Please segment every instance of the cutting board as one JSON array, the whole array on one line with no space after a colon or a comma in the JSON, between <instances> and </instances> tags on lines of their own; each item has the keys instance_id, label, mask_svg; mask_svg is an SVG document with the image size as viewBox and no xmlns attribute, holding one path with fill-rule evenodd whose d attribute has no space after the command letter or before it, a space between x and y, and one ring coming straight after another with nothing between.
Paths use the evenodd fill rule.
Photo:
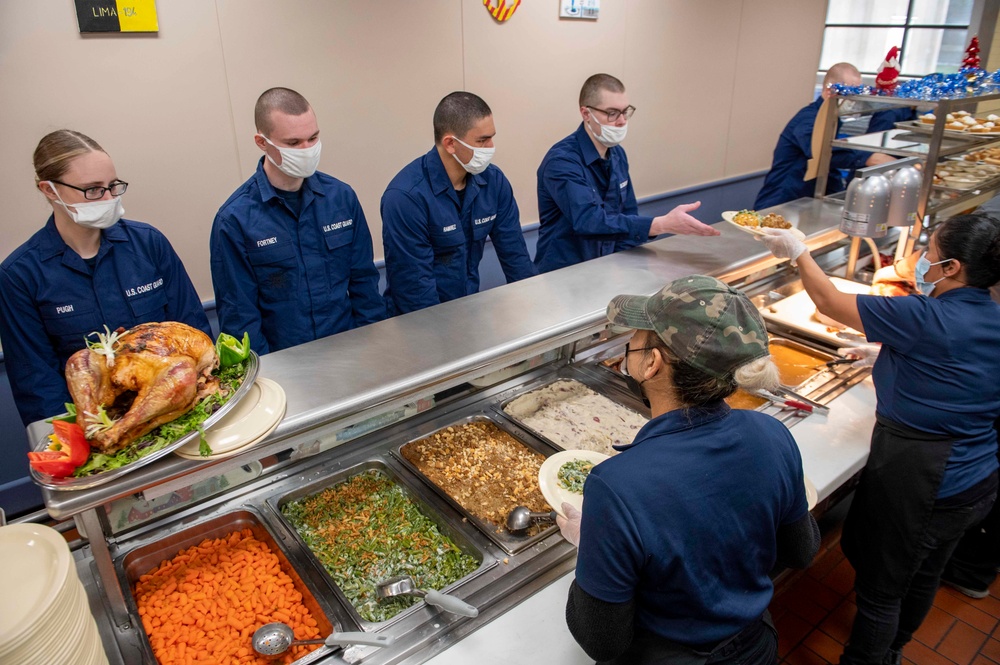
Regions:
<instances>
[{"instance_id":1,"label":"cutting board","mask_svg":"<svg viewBox=\"0 0 1000 665\"><path fill-rule=\"evenodd\" d=\"M761 314L766 321L781 325L807 336L834 346L842 346L851 345L850 341L838 336L836 331L830 332L827 325L816 320L814 316L817 308L805 290L778 301L761 309ZM870 286L836 277L830 278L839 291L854 294L868 294ZM845 332L857 334L852 328L846 328Z\"/></svg>"}]
</instances>

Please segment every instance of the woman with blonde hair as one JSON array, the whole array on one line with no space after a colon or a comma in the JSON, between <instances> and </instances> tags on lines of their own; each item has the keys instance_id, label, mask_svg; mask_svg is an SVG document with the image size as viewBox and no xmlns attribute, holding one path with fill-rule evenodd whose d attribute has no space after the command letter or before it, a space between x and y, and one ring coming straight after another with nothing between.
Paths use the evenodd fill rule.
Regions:
<instances>
[{"instance_id":1,"label":"woman with blonde hair","mask_svg":"<svg viewBox=\"0 0 1000 665\"><path fill-rule=\"evenodd\" d=\"M53 210L45 225L0 264L0 338L16 406L25 425L62 412L69 396L63 372L68 357L85 345L88 334L155 321L180 321L212 335L202 304L180 260L164 235L150 225L125 219L121 198L129 184L118 178L113 161L97 142L80 132L64 129L49 133L39 141L33 156L37 187Z\"/></svg>"}]
</instances>

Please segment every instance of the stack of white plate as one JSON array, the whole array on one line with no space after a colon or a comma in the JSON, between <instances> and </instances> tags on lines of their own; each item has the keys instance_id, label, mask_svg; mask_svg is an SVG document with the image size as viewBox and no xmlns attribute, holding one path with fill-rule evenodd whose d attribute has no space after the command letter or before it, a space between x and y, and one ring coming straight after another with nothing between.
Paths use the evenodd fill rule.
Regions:
<instances>
[{"instance_id":1,"label":"stack of white plate","mask_svg":"<svg viewBox=\"0 0 1000 665\"><path fill-rule=\"evenodd\" d=\"M67 543L56 530L37 524L18 524L0 527L0 617L0 663L16 663L20 665L107 665L108 661Z\"/></svg>"}]
</instances>

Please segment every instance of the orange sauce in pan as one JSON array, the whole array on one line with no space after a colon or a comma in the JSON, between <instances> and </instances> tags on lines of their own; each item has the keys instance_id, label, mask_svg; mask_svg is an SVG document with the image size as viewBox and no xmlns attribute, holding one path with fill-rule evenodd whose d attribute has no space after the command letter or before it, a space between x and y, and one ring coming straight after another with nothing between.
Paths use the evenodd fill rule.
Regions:
<instances>
[{"instance_id":1,"label":"orange sauce in pan","mask_svg":"<svg viewBox=\"0 0 1000 665\"><path fill-rule=\"evenodd\" d=\"M741 409L752 410L764 404L769 400L752 394L742 389L737 389L737 391L724 400L732 409Z\"/></svg>"},{"instance_id":2,"label":"orange sauce in pan","mask_svg":"<svg viewBox=\"0 0 1000 665\"><path fill-rule=\"evenodd\" d=\"M827 361L827 357L798 349L772 343L769 348L772 358L778 367L782 385L790 387L795 387L816 374L822 369L823 364Z\"/></svg>"}]
</instances>

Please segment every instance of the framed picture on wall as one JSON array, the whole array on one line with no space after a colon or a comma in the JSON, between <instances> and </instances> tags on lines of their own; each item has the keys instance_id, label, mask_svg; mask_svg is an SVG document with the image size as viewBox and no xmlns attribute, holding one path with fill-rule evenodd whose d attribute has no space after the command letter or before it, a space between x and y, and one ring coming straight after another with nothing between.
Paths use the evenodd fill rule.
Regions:
<instances>
[{"instance_id":1,"label":"framed picture on wall","mask_svg":"<svg viewBox=\"0 0 1000 665\"><path fill-rule=\"evenodd\" d=\"M158 31L158 23L155 5L155 0L75 0L80 33L90 33L141 32L152 33Z\"/></svg>"}]
</instances>

